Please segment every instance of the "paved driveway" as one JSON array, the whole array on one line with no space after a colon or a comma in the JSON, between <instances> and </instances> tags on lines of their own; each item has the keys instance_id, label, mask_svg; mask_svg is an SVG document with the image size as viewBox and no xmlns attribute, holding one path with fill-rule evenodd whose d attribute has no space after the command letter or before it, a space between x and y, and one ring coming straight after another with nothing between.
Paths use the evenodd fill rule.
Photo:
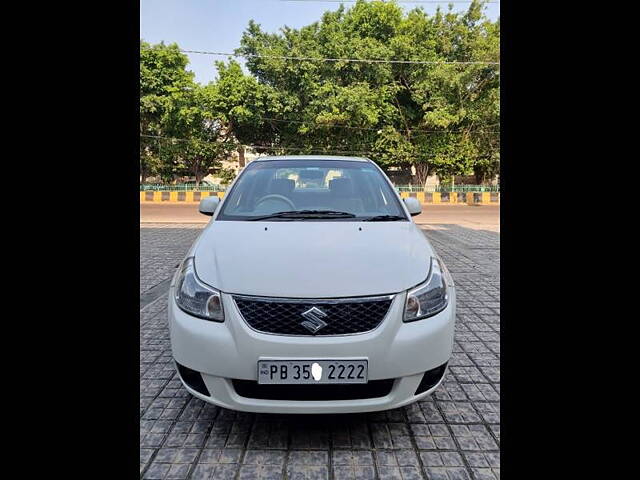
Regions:
<instances>
[{"instance_id":1,"label":"paved driveway","mask_svg":"<svg viewBox=\"0 0 640 480\"><path fill-rule=\"evenodd\" d=\"M141 224L140 397L140 477L147 479L413 479L453 480L458 479L499 479L500 411L500 378L499 227L470 225L461 222L420 225L452 272L457 286L458 313L454 351L446 381L429 399L392 411L354 415L274 415L239 413L210 405L192 397L183 389L173 367L168 336L165 293L166 282L200 231L202 225L158 224Z\"/></svg>"}]
</instances>

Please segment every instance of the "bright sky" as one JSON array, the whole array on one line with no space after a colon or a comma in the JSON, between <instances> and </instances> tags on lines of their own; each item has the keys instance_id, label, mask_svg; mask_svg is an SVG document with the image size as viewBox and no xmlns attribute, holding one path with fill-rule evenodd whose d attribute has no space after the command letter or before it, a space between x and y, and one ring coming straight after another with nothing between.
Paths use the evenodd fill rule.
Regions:
<instances>
[{"instance_id":1,"label":"bright sky","mask_svg":"<svg viewBox=\"0 0 640 480\"><path fill-rule=\"evenodd\" d=\"M256 20L267 32L277 32L279 28L285 25L295 28L310 24L320 19L323 12L337 9L340 4L332 1L237 0L140 0L140 37L147 42L156 43L163 41L167 44L176 43L184 50L200 50L232 53L234 49L239 47L240 38L250 19ZM213 65L214 60L224 60L228 57L216 57L205 55L189 54L190 62L189 69L195 72L195 80L205 85L216 77L216 71ZM438 5L434 3L408 3L400 3L407 10L421 5L427 13L434 13ZM490 3L485 6L487 16L493 20L498 19L500 3ZM466 10L468 3L454 3L454 10ZM446 12L448 2L444 1L439 3ZM351 6L352 2L345 2L346 7Z\"/></svg>"}]
</instances>

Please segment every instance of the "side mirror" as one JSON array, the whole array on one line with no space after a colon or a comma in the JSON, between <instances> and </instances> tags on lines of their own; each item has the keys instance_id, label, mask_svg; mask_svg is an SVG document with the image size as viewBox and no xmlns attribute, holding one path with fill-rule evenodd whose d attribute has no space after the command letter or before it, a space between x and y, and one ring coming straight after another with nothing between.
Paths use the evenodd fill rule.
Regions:
<instances>
[{"instance_id":1,"label":"side mirror","mask_svg":"<svg viewBox=\"0 0 640 480\"><path fill-rule=\"evenodd\" d=\"M216 196L211 196L204 198L200 201L199 208L199 212L205 215L212 216L214 213L220 201L220 199Z\"/></svg>"},{"instance_id":2,"label":"side mirror","mask_svg":"<svg viewBox=\"0 0 640 480\"><path fill-rule=\"evenodd\" d=\"M409 212L411 216L415 216L420 214L422 210L421 204L417 199L417 198L412 197L408 197L403 199Z\"/></svg>"}]
</instances>

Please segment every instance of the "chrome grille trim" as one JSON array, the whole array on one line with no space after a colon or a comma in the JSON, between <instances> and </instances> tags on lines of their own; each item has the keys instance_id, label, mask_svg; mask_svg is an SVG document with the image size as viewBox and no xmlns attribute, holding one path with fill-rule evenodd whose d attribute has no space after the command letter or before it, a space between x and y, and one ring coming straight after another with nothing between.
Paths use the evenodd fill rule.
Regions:
<instances>
[{"instance_id":1,"label":"chrome grille trim","mask_svg":"<svg viewBox=\"0 0 640 480\"><path fill-rule=\"evenodd\" d=\"M393 300L396 294L361 297L348 297L326 298L301 298L279 297L250 296L246 295L230 294L234 299L239 298L239 299L269 303L321 303L326 304L349 303L364 303L374 301Z\"/></svg>"}]
</instances>

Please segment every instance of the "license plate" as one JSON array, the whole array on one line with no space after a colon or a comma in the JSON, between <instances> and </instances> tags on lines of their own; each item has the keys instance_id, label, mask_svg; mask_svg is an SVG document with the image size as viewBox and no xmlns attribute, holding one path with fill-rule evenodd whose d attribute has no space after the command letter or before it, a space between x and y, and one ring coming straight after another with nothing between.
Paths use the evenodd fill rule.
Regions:
<instances>
[{"instance_id":1,"label":"license plate","mask_svg":"<svg viewBox=\"0 0 640 480\"><path fill-rule=\"evenodd\" d=\"M341 384L368 383L367 360L260 360L258 364L258 384Z\"/></svg>"}]
</instances>

